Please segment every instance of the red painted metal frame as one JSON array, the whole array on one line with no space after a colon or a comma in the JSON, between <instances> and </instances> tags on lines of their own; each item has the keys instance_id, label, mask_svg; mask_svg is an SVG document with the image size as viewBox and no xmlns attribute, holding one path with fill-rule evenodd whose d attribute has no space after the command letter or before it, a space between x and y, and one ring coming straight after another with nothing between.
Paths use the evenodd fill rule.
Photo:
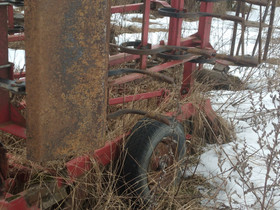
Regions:
<instances>
[{"instance_id":1,"label":"red painted metal frame","mask_svg":"<svg viewBox=\"0 0 280 210\"><path fill-rule=\"evenodd\" d=\"M115 6L111 8L111 14L118 13L125 13L135 11L140 11L142 9L143 5L143 3L137 3L139 4L135 4L125 5Z\"/></svg>"},{"instance_id":2,"label":"red painted metal frame","mask_svg":"<svg viewBox=\"0 0 280 210\"><path fill-rule=\"evenodd\" d=\"M18 198L13 200L10 202L7 201L3 199L4 200L0 200L0 205L1 209L6 210L28 210L37 210L41 209L35 206L31 207L30 207L27 202L24 198L24 196L19 194L19 196ZM7 196L6 199L7 199L12 196Z\"/></svg>"},{"instance_id":3,"label":"red painted metal frame","mask_svg":"<svg viewBox=\"0 0 280 210\"><path fill-rule=\"evenodd\" d=\"M8 7L8 27L12 29L13 27L14 29L14 20L13 7L14 6L10 5Z\"/></svg>"},{"instance_id":4,"label":"red painted metal frame","mask_svg":"<svg viewBox=\"0 0 280 210\"><path fill-rule=\"evenodd\" d=\"M171 18L170 25L168 43L170 45L195 47L200 45L203 48L212 46L209 43L211 22L211 18L204 18L200 19L200 26L197 33L186 38L182 39L181 36L182 19L178 18ZM196 65L187 61L199 57L194 55L191 59L171 61L147 69L147 71L158 72L168 68L170 68L180 64L185 64L185 68L183 76L184 80L182 86L182 90L185 84L190 88L192 83L192 77L190 77L191 73L196 69ZM82 175L89 166L85 163L90 161L90 156L84 156L73 160L67 164L67 166L69 173L76 177ZM104 165L108 164L116 152L115 150L123 137L108 143L107 145L94 153L99 154L101 158L99 162ZM176 116L177 113L168 113L169 116L175 116L180 121L188 119L195 114L196 110L192 103L188 103L181 106L181 114ZM112 66L125 62L140 58L140 55L133 55L122 53L110 57L110 66ZM145 10L143 18L142 39L142 46L147 45L148 33L148 24L149 19L148 14L149 8L145 7ZM111 82L110 85L119 85L145 77L144 75L138 74L131 74L119 78ZM140 95L128 96L114 99L110 99L109 103L110 105L137 100L138 100L146 94L138 94ZM215 114L211 106L210 100L206 100L201 107L209 118L210 120L214 120ZM111 10L120 12L137 10L144 5L125 6L121 6L116 10ZM179 10L183 10L184 4L184 0L171 0L171 6ZM202 2L201 11L209 12L212 11L213 3L206 3ZM145 69L145 57L141 56L141 67ZM146 97L153 96L148 94L155 94L155 96L159 96L160 92L153 92L151 93L147 93ZM201 40L202 35L205 41ZM155 48L158 46L154 46L151 48ZM165 4L168 8L170 6Z\"/></svg>"},{"instance_id":5,"label":"red painted metal frame","mask_svg":"<svg viewBox=\"0 0 280 210\"><path fill-rule=\"evenodd\" d=\"M113 6L111 9L111 14L118 13L126 13L131 12L140 11L142 10L145 3L139 3L135 4L123 5L117 6ZM154 0L149 0L150 4L151 2L154 3L159 4L164 7L170 7L170 6L166 1ZM144 11L146 9L145 7Z\"/></svg>"},{"instance_id":6,"label":"red painted metal frame","mask_svg":"<svg viewBox=\"0 0 280 210\"><path fill-rule=\"evenodd\" d=\"M199 22L199 26L198 31L196 35L200 41L199 46L200 44L200 48L205 49L213 49L209 41L210 38L211 26L212 17L200 17ZM181 95L184 97L191 93L191 88L193 84L193 73L197 68L197 64L188 62L184 64L183 83L181 89ZM213 2L201 2L200 12L204 12L211 13L213 12ZM187 44L183 46L186 46L193 47L192 43L191 45ZM203 64L199 65L199 69L200 69L204 66L202 65Z\"/></svg>"},{"instance_id":7,"label":"red painted metal frame","mask_svg":"<svg viewBox=\"0 0 280 210\"><path fill-rule=\"evenodd\" d=\"M9 92L4 90L0 89L0 114L1 112L0 119L0 130L10 133L22 138L25 137L25 120L14 106L10 104ZM0 65L8 64L8 41L11 39L17 40L21 36L16 35L12 35L8 37L8 28L14 28L13 13L13 8L10 4L5 6L0 6ZM19 78L22 76L14 76L13 69L13 64L10 68L0 69L0 78L11 79Z\"/></svg>"},{"instance_id":8,"label":"red painted metal frame","mask_svg":"<svg viewBox=\"0 0 280 210\"><path fill-rule=\"evenodd\" d=\"M8 27L9 29L13 29L14 27L14 10L12 5L9 5L8 8ZM10 42L23 41L24 39L24 33L18 33L20 34L11 35L11 33L8 37L8 42Z\"/></svg>"},{"instance_id":9,"label":"red painted metal frame","mask_svg":"<svg viewBox=\"0 0 280 210\"><path fill-rule=\"evenodd\" d=\"M8 18L8 11L10 7L9 5L0 5L0 66L9 64L8 59L8 24L7 26ZM8 92L4 90L0 89L0 114L1 112L0 119L0 131L1 129L3 124L11 121L10 107L10 103L9 92ZM10 66L12 67L0 68L0 78L9 79L13 79L13 65Z\"/></svg>"},{"instance_id":10,"label":"red painted metal frame","mask_svg":"<svg viewBox=\"0 0 280 210\"><path fill-rule=\"evenodd\" d=\"M76 158L66 163L67 170L71 178L77 178L83 175L85 172L90 170L90 167L93 161L91 160L93 159L97 161L104 166L108 164L118 156L119 152L119 147L123 141L130 133L130 131L112 141L108 142L104 147L97 150L91 155L87 155ZM181 106L179 114L176 112L172 112L166 113L166 116L174 116L179 122L183 122L184 120L189 119L196 114L197 108L191 103L186 103ZM201 110L205 113L209 120L214 121L216 116L215 112L212 108L211 104L210 99L206 99L204 103L200 105Z\"/></svg>"},{"instance_id":11,"label":"red painted metal frame","mask_svg":"<svg viewBox=\"0 0 280 210\"><path fill-rule=\"evenodd\" d=\"M209 36L210 32L208 29L210 29L209 23L205 20L210 18L205 18L201 19L202 23L200 25L198 33L185 39L181 39L181 32L182 18L170 18L170 25L168 43L172 45L194 46L200 43L202 47L206 44L199 39L203 35L206 39L208 36L208 44L209 42ZM160 3L168 8L170 6L165 2L153 0L152 1L148 0L145 5L144 3L137 4L127 5L112 7L111 12L114 13L121 13L133 11L138 11L144 8L143 28L142 35L142 46L147 45L149 20L150 6L149 6L151 2ZM190 63L186 62L189 60L184 60L182 61L172 61L153 67L147 70L156 72L175 66L182 63L186 63L185 66L185 70L183 75L184 79L184 84L191 86L192 81L190 75L195 68L195 64ZM123 53L116 55L110 57L110 66L116 65L125 62L133 60L141 57L137 55L131 55ZM159 92L153 92L149 94L145 93L141 95L137 96L128 96L124 98L110 99L109 104L115 104L117 100L119 102L138 100L143 97L145 98L149 98L153 96L158 96ZM122 77L112 82L111 85L116 85L121 84L135 80L143 77L143 75L137 74L134 74ZM7 131L11 131L17 135L23 137L25 136L22 128L19 133L14 131L17 130L17 126L13 124L9 125L9 124L2 129ZM184 0L174 1L171 2L171 6L179 10L182 10L184 6ZM15 41L24 39L24 34L14 36L10 36L8 41ZM202 11L210 12L209 5L213 3L202 3ZM145 69L146 63L146 56L142 56L141 61L141 67ZM203 34L208 30L209 33ZM17 79L21 76L16 75Z\"/></svg>"},{"instance_id":12,"label":"red painted metal frame","mask_svg":"<svg viewBox=\"0 0 280 210\"><path fill-rule=\"evenodd\" d=\"M10 35L9 34L8 39L9 42L24 41L24 37L25 39L24 34L25 33L22 33L14 35Z\"/></svg>"},{"instance_id":13,"label":"red painted metal frame","mask_svg":"<svg viewBox=\"0 0 280 210\"><path fill-rule=\"evenodd\" d=\"M21 72L19 73L14 73L14 79L20 79L25 77L26 76L26 72Z\"/></svg>"},{"instance_id":14,"label":"red painted metal frame","mask_svg":"<svg viewBox=\"0 0 280 210\"><path fill-rule=\"evenodd\" d=\"M212 17L200 17L199 23L198 34L199 37L201 41L201 47L202 49L207 48L213 49L209 42L211 29L211 25ZM213 2L202 2L201 5L200 11L202 12L211 13L213 12L213 8L214 4Z\"/></svg>"},{"instance_id":15,"label":"red painted metal frame","mask_svg":"<svg viewBox=\"0 0 280 210\"><path fill-rule=\"evenodd\" d=\"M133 55L125 53L120 53L109 57L109 65L110 67L113 66L121 64L127 62L138 59L139 58L141 57L138 55Z\"/></svg>"},{"instance_id":16,"label":"red painted metal frame","mask_svg":"<svg viewBox=\"0 0 280 210\"><path fill-rule=\"evenodd\" d=\"M184 63L188 61L196 58L200 56L194 55L188 59L182 60L177 60L171 61L155 66L148 69L146 70L149 71L154 72L158 72ZM111 82L109 85L117 85L122 84L133 81L137 79L139 79L145 77L143 74L139 74L135 73L136 74L132 74L121 77Z\"/></svg>"},{"instance_id":17,"label":"red painted metal frame","mask_svg":"<svg viewBox=\"0 0 280 210\"><path fill-rule=\"evenodd\" d=\"M77 178L83 175L85 172L90 170L92 165L93 161L97 161L99 164L104 165L104 166L108 164L118 156L120 151L120 146L125 138L131 133L129 132L118 137L114 140L109 142L103 147L97 150L95 150L93 154L86 155L78 157L66 163L66 166L68 174L71 178Z\"/></svg>"},{"instance_id":18,"label":"red painted metal frame","mask_svg":"<svg viewBox=\"0 0 280 210\"><path fill-rule=\"evenodd\" d=\"M134 101L137 101L152 98L164 96L168 91L165 89L161 89L161 90L145 93L138 94L127 96L122 97L114 98L109 99L109 105L114 105L126 103Z\"/></svg>"},{"instance_id":19,"label":"red painted metal frame","mask_svg":"<svg viewBox=\"0 0 280 210\"><path fill-rule=\"evenodd\" d=\"M144 4L144 11L142 21L142 34L141 41L142 39L141 47L146 48L148 44L148 36L149 26L150 8L151 0L146 0ZM142 69L146 69L147 65L147 57L146 55L142 55L140 61L140 68Z\"/></svg>"},{"instance_id":20,"label":"red painted metal frame","mask_svg":"<svg viewBox=\"0 0 280 210\"><path fill-rule=\"evenodd\" d=\"M119 147L123 141L130 133L127 133L109 142L104 146L90 154L75 158L65 164L69 177L74 179L81 176L92 169L93 159L102 165L106 165L116 158L119 153ZM186 38L181 38L182 18L170 18L170 24L168 41L168 45L187 46L191 47L198 46L202 48L211 48L209 41L210 34L211 18L207 17L200 18L199 28L197 33ZM142 3L112 7L111 13L123 13L135 11L144 11L142 31L142 47L145 47L148 43L149 16L151 3L158 3L166 7L170 7L166 2L155 0L147 0L145 5ZM196 68L196 64L187 61L199 57L195 55L189 59L169 61L165 63L149 68L148 71L157 72L173 67L180 64L184 64L183 82L181 90L182 96L190 91L192 84L192 73ZM4 110L11 110L12 119L18 123L10 122L10 116L4 120L5 124L0 125L0 129L13 134L22 138L26 138L24 126L25 122L19 114L19 109L12 107L8 104ZM108 105L113 105L151 98L163 96L167 90L162 90L110 99ZM3 60L7 61L7 53L4 52L1 44L16 41L24 40L24 34L4 36L2 32L8 30L4 26L3 18L0 10L0 65ZM109 66L113 66L140 58L140 65L142 69L146 69L147 61L147 56L132 55L125 53L120 53L110 57ZM192 103L182 104L180 113L167 113L166 116L175 116L178 121L183 121L190 118L197 112ZM37 207L29 207L23 196L10 202L4 200L0 200L0 206L9 209L37 209ZM119 85L145 77L140 74L131 74L116 79L109 84L111 85ZM215 113L211 106L210 100L206 100L201 107L211 121L215 119ZM184 8L184 0L171 0L171 7L181 10ZM211 12L213 7L213 3L209 3L201 2L201 11L206 12ZM67 181L62 178L57 178L57 184L60 186ZM0 105L0 124L2 114L7 112L3 111L3 106ZM25 73L14 75L17 79L25 76ZM1 102L3 98L0 94ZM153 48L158 47L153 45ZM9 21L9 24L13 23Z\"/></svg>"},{"instance_id":21,"label":"red painted metal frame","mask_svg":"<svg viewBox=\"0 0 280 210\"><path fill-rule=\"evenodd\" d=\"M181 37L182 23L183 19L181 18L170 18L169 33L168 41L168 45L180 46L181 41ZM184 0L178 0L174 1L171 1L171 7L177 9L178 11L182 11L184 7Z\"/></svg>"},{"instance_id":22,"label":"red painted metal frame","mask_svg":"<svg viewBox=\"0 0 280 210\"><path fill-rule=\"evenodd\" d=\"M7 6L0 6L0 65L4 65L8 64L8 53L7 26ZM1 112L0 119L0 124L9 120L9 93L0 89L0 99L1 97L0 104L0 114ZM7 68L4 68L0 69L0 77L3 78L7 78L9 77L9 73Z\"/></svg>"}]
</instances>

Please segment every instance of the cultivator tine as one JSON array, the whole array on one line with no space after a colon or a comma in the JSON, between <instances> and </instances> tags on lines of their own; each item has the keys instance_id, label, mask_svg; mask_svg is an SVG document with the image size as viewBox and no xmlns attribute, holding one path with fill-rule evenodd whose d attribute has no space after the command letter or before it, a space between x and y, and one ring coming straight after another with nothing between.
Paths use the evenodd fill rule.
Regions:
<instances>
[{"instance_id":1,"label":"cultivator tine","mask_svg":"<svg viewBox=\"0 0 280 210\"><path fill-rule=\"evenodd\" d=\"M261 22L262 24L265 23L266 18L268 14L269 8L269 7L271 0L268 0L263 16ZM252 56L254 56L258 45L259 44L259 40L261 36L260 31L259 33L256 40L252 53Z\"/></svg>"},{"instance_id":2,"label":"cultivator tine","mask_svg":"<svg viewBox=\"0 0 280 210\"><path fill-rule=\"evenodd\" d=\"M244 46L244 34L241 40L241 38L240 38L237 49L236 52L237 50L237 54L236 54L238 57L238 53L242 44ZM250 4L249 10L246 17L246 21L248 21L248 20L252 6L252 4ZM242 3L242 5L244 9L244 5ZM245 30L245 26L243 32L243 34ZM243 47L242 48L244 52L244 47ZM243 26L242 24L242 28L243 30Z\"/></svg>"},{"instance_id":3,"label":"cultivator tine","mask_svg":"<svg viewBox=\"0 0 280 210\"><path fill-rule=\"evenodd\" d=\"M262 6L266 6L267 4L267 0L235 0L239 2L237 3L242 2L246 2L246 3L258 5Z\"/></svg>"},{"instance_id":4,"label":"cultivator tine","mask_svg":"<svg viewBox=\"0 0 280 210\"><path fill-rule=\"evenodd\" d=\"M229 61L236 65L245 66L255 67L258 66L259 62L258 64L258 59L254 58L256 57L248 56L232 56L220 54L218 54L215 56L217 60L218 59Z\"/></svg>"},{"instance_id":5,"label":"cultivator tine","mask_svg":"<svg viewBox=\"0 0 280 210\"><path fill-rule=\"evenodd\" d=\"M244 56L245 47L244 40L245 30L245 26L244 22L246 21L242 22L241 26L242 30L241 32L241 36L240 41L241 39L241 43L242 49L241 47L242 56ZM241 5L242 6L241 9L242 17L245 21L245 2L242 2ZM237 52L238 54L238 51Z\"/></svg>"},{"instance_id":6,"label":"cultivator tine","mask_svg":"<svg viewBox=\"0 0 280 210\"><path fill-rule=\"evenodd\" d=\"M104 32L108 31L110 7L107 0L86 1L82 0L35 0L25 0L26 12L26 59L27 75L26 79L27 101L27 155L29 159L40 162L73 156L91 151L104 145L107 95L107 69L109 56L108 35Z\"/></svg>"},{"instance_id":7,"label":"cultivator tine","mask_svg":"<svg viewBox=\"0 0 280 210\"><path fill-rule=\"evenodd\" d=\"M183 12L177 12L176 9L172 8L162 8L158 10L159 14L163 16L179 18L190 18L205 17L209 17L218 18L222 20L227 20L232 21L236 23L242 24L247 27L257 27L259 26L259 22L253 21L245 20L245 12L242 13L244 13L243 17L240 17L236 15L235 16L231 15L226 15L216 14L205 12L187 12L181 11ZM241 3L244 4L244 2Z\"/></svg>"},{"instance_id":8,"label":"cultivator tine","mask_svg":"<svg viewBox=\"0 0 280 210\"><path fill-rule=\"evenodd\" d=\"M239 54L240 48L241 46L241 52L243 56L244 54L244 38L245 30L245 26L244 22L246 21L242 21L241 26L241 34L238 46L236 52L236 56L240 55ZM241 7L240 7L241 9L242 19L245 20L245 2L242 1L241 3Z\"/></svg>"},{"instance_id":9,"label":"cultivator tine","mask_svg":"<svg viewBox=\"0 0 280 210\"><path fill-rule=\"evenodd\" d=\"M271 10L270 19L269 25L270 27L268 29L267 37L264 49L263 59L264 61L267 60L267 56L269 47L269 44L271 40L273 27L275 13L276 5L276 0L272 0Z\"/></svg>"},{"instance_id":10,"label":"cultivator tine","mask_svg":"<svg viewBox=\"0 0 280 210\"><path fill-rule=\"evenodd\" d=\"M233 31L232 40L230 54L232 57L234 54L235 45L237 32L238 23L236 22L234 22L234 27ZM242 2L238 1L236 11L236 16L239 16L240 11L241 3Z\"/></svg>"},{"instance_id":11,"label":"cultivator tine","mask_svg":"<svg viewBox=\"0 0 280 210\"><path fill-rule=\"evenodd\" d=\"M236 16L238 17L241 9L243 22L241 24L241 34L239 42L236 51L236 56L238 56L239 55L240 47L242 56L244 55L245 48L244 41L245 28L249 26L253 27L257 27L259 28L259 32L252 52L252 56L254 56L257 48L257 46L259 46L258 51L258 62L261 63L262 57L261 59L262 53L262 44L261 35L263 27L268 27L268 33L266 41L266 43L263 54L263 60L267 59L267 56L268 48L271 38L275 9L275 5L273 8L273 4L272 2L272 6L270 18L270 22L269 25L265 24L266 17L267 17L271 0L267 0L269 1L258 2L260 3L253 1L238 1L237 6L236 12ZM262 18L258 24L257 26L255 23L256 22L248 21L249 15L252 7L252 3L260 6L260 19L262 16ZM235 22L234 25L230 54L231 56L234 54L236 38L237 32L238 22ZM251 3L247 15L245 20L245 2L250 3ZM264 13L263 15L262 13L262 6L266 6Z\"/></svg>"},{"instance_id":12,"label":"cultivator tine","mask_svg":"<svg viewBox=\"0 0 280 210\"><path fill-rule=\"evenodd\" d=\"M259 51L258 58L258 62L261 63L261 59L262 53L261 55L262 49L262 35L261 37L262 29L262 23L261 19L262 15L262 6L260 6L260 21L259 32L258 36L259 34Z\"/></svg>"}]
</instances>

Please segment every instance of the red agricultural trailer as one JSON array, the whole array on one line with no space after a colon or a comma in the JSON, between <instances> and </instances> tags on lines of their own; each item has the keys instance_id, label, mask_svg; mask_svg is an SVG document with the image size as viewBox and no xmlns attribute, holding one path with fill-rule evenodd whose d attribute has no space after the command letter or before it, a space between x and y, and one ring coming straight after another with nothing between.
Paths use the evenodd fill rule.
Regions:
<instances>
[{"instance_id":1,"label":"red agricultural trailer","mask_svg":"<svg viewBox=\"0 0 280 210\"><path fill-rule=\"evenodd\" d=\"M162 171L184 157L186 135L181 123L190 119L197 111L193 104L187 103L180 106L176 112L161 115L141 110L125 109L111 113L107 113L107 106L154 98L168 97L168 88L114 98L108 98L108 87L113 85L117 88L126 83L149 77L164 83L174 83L174 79L160 72L183 64L184 68L181 90L181 98L187 97L191 94L193 81L193 72L202 68L204 63L221 64L225 69L227 65L257 66L266 57L272 29L268 28L268 36L262 57L257 58L243 54L234 56L236 49L245 46L241 36L240 46L235 47L235 38L238 24L242 26L242 30L257 24L246 20L242 6L246 3L270 7L271 1L257 0L237 1L236 16L213 14L213 7L215 0L200 1L200 12L190 13L184 7L184 0L171 0L170 5L167 1L149 0L138 3L111 7L108 0L83 1L79 0L50 0L24 0L25 16L25 29L13 25L13 6L23 6L23 0L2 1L0 6L0 130L27 140L27 159L36 162L39 168L40 163L60 159L68 159L63 168L66 173L65 177L53 174L57 178L51 181L55 191L51 194L57 199L52 199L48 190L43 187L32 190L12 193L17 183L24 184L30 177L30 168L11 162L12 155L7 153L2 144L0 150L0 209L29 209L48 208L65 198L69 193L66 189L70 181L82 176L92 168L92 159L105 166L119 157L122 143L127 154L124 161L123 173L127 182L133 181L130 187L145 200L149 200L152 190L148 183L147 170ZM143 13L141 41L134 40L113 46L119 49L119 54L109 56L109 36L110 14L137 12ZM232 47L229 55L217 54L210 43L211 21L213 17L234 22ZM111 141L105 138L105 121L125 114L138 114L146 116L137 123L131 131ZM170 17L168 40L154 45L148 44L150 14L153 9L161 15ZM8 60L8 42L25 40L26 58L26 72L15 73L13 66ZM196 33L187 37L181 37L183 19L189 17L199 17L199 26ZM199 108L205 112L208 119L215 125L216 113L212 110L210 100L206 100ZM140 67L108 70L132 60L137 60ZM147 64L149 55L158 56L166 60L149 68ZM11 102L10 93L17 95L27 95L16 107ZM272 0L270 25L272 25L276 1ZM27 118L21 115L21 109L27 109ZM16 175L10 172L12 168L18 169ZM114 77L113 81L108 84L108 77ZM158 156L154 156L156 150Z\"/></svg>"}]
</instances>

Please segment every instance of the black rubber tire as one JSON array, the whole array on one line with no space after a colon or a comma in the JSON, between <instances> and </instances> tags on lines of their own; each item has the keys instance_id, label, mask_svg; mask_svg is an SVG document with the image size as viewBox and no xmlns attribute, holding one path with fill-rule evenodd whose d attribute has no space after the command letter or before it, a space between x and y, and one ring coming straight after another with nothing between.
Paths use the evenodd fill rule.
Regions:
<instances>
[{"instance_id":1,"label":"black rubber tire","mask_svg":"<svg viewBox=\"0 0 280 210\"><path fill-rule=\"evenodd\" d=\"M158 121L152 120L153 119L144 118L137 123L132 130L132 133L129 137L125 146L125 150L124 163L122 172L127 188L128 186L129 191L133 193L135 197L139 198L146 203L150 201L151 193L148 184L148 178L147 174L148 168L153 151L156 146L161 142L164 137L172 137L172 141L176 140L177 150L177 159L180 160L184 157L186 151L184 130L183 126L174 120L170 120L172 126L169 126Z\"/></svg>"}]
</instances>

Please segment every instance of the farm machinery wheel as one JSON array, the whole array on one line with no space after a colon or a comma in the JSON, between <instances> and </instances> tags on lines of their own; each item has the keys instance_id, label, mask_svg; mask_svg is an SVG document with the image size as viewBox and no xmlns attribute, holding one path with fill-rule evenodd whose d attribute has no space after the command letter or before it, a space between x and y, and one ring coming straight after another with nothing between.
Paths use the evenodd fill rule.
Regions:
<instances>
[{"instance_id":1,"label":"farm machinery wheel","mask_svg":"<svg viewBox=\"0 0 280 210\"><path fill-rule=\"evenodd\" d=\"M134 127L125 146L125 152L123 170L122 170L126 186L129 191L137 199L139 199L145 203L149 203L154 200L155 196L159 196L166 190L178 182L178 177L180 173L180 164L185 154L186 149L185 142L185 136L183 126L174 120L170 120L171 124L170 126L160 122L146 118L139 121Z\"/></svg>"}]
</instances>

